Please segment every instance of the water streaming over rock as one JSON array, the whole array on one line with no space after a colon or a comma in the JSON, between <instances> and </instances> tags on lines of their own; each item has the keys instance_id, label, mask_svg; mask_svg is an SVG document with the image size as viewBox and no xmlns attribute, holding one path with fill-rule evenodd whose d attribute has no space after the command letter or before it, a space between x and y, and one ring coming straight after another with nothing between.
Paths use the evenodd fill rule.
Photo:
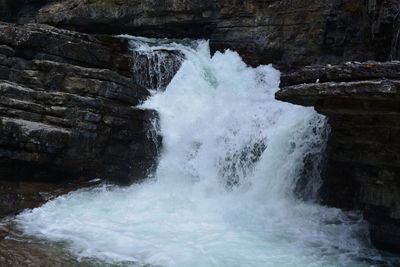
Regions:
<instances>
[{"instance_id":1,"label":"water streaming over rock","mask_svg":"<svg viewBox=\"0 0 400 267\"><path fill-rule=\"evenodd\" d=\"M58 198L37 209L19 214L16 220L25 233L53 241L65 241L72 252L81 257L92 257L112 263L123 263L127 266L141 266L147 264L157 266L275 266L378 266L381 259L378 253L369 246L365 223L357 213L345 213L337 209L323 207L314 202L320 182L317 170L326 135L325 119L310 109L276 101L273 96L279 85L279 72L270 66L251 68L245 65L237 53L228 51L211 56L207 41L198 41L187 45L171 43L151 47L147 49L175 49L185 57L179 70L165 90L156 92L142 107L156 109L160 115L160 133L163 137L163 146L157 170L153 178L145 182L127 187L104 186L82 190Z\"/></svg>"},{"instance_id":2,"label":"water streaming over rock","mask_svg":"<svg viewBox=\"0 0 400 267\"><path fill-rule=\"evenodd\" d=\"M133 82L149 89L158 90L164 90L179 69L184 58L184 54L172 44L171 46L171 40L167 39L152 39L140 37L133 37L125 35L121 35L121 37L125 37L131 39L130 44L133 56ZM185 42L190 44L190 40Z\"/></svg>"}]
</instances>

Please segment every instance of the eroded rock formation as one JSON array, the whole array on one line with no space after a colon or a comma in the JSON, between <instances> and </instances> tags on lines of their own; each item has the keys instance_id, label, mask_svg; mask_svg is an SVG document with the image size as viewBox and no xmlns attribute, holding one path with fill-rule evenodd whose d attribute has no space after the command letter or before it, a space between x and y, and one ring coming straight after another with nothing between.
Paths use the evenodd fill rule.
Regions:
<instances>
[{"instance_id":1,"label":"eroded rock formation","mask_svg":"<svg viewBox=\"0 0 400 267\"><path fill-rule=\"evenodd\" d=\"M398 0L350 0L272 0L268 1L250 0L209 0L197 1L183 0L179 1L173 0L63 0L59 1L45 0L2 0L0 4L0 21L5 19L23 22L36 22L50 24L60 27L95 33L126 33L156 37L189 37L210 39L212 50L231 48L240 52L247 62L254 65L272 63L285 67L310 64L339 63L349 60L386 60L399 57L397 46L399 41L400 21Z\"/></svg>"},{"instance_id":2,"label":"eroded rock formation","mask_svg":"<svg viewBox=\"0 0 400 267\"><path fill-rule=\"evenodd\" d=\"M317 111L328 116L331 129L326 169L323 175L324 183L321 194L325 204L342 208L359 209L363 211L367 220L371 223L371 237L373 242L377 247L398 252L400 251L400 183L399 179L400 169L400 141L398 137L400 133L400 62L367 62L365 63L349 63L341 65L327 66L315 66L307 67L282 77L282 88L276 95L277 99L305 106L314 106Z\"/></svg>"},{"instance_id":3,"label":"eroded rock formation","mask_svg":"<svg viewBox=\"0 0 400 267\"><path fill-rule=\"evenodd\" d=\"M0 28L0 175L2 179L24 179L44 181L57 181L82 177L98 177L109 178L120 182L142 178L154 161L158 141L150 136L147 130L155 116L153 111L133 108L149 95L147 90L132 83L130 65L131 56L126 40L103 36L89 36L38 24L20 25L1 23Z\"/></svg>"}]
</instances>

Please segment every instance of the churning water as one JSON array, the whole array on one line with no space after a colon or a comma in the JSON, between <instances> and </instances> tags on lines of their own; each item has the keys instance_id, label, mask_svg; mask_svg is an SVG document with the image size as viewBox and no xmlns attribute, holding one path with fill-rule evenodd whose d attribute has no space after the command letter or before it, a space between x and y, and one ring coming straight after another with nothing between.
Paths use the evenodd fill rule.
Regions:
<instances>
[{"instance_id":1,"label":"churning water","mask_svg":"<svg viewBox=\"0 0 400 267\"><path fill-rule=\"evenodd\" d=\"M60 197L39 208L18 215L16 220L25 233L49 240L66 242L69 249L79 257L91 257L115 264L123 263L128 266L174 266L179 267L238 266L378 266L381 259L378 253L369 246L366 226L359 215L345 213L337 209L323 207L314 202L298 199L314 199L319 186L318 171L304 171L304 158L314 160L314 168L318 169L319 155L324 148L326 132L325 120L311 109L274 101L274 93L278 90L279 72L269 65L252 68L245 65L236 52L228 51L211 56L207 42L202 41L190 46L178 44L163 44L163 49L179 49L186 57L181 67L165 91L157 91L142 107L156 109L160 115L160 133L163 137L163 146L158 168L153 178L143 183L124 188L107 186L85 189Z\"/></svg>"}]
</instances>

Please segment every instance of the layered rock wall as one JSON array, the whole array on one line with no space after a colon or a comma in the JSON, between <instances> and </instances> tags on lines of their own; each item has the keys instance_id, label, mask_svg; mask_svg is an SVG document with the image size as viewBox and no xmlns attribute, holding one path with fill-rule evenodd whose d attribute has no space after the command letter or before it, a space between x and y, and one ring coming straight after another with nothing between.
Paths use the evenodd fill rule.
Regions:
<instances>
[{"instance_id":1,"label":"layered rock wall","mask_svg":"<svg viewBox=\"0 0 400 267\"><path fill-rule=\"evenodd\" d=\"M330 63L332 64L350 60L387 60L391 57L398 58L399 20L400 7L398 0L321 0L271 0L267 1L251 0L208 0L204 1L174 0L63 0L59 1L43 0L3 0L0 15L0 20L8 19L23 22L29 21L50 24L60 27L95 33L126 33L157 37L189 37L210 39L211 46L214 51L230 48L240 52L247 62L254 65L272 63L279 65L282 69L296 65Z\"/></svg>"},{"instance_id":2,"label":"layered rock wall","mask_svg":"<svg viewBox=\"0 0 400 267\"><path fill-rule=\"evenodd\" d=\"M143 178L154 162L157 151L158 140L147 132L157 115L153 111L133 108L150 95L147 90L131 82L131 57L126 40L104 36L89 36L38 24L19 25L0 23L0 179L52 181L82 177L92 178L97 177L109 178L119 182L126 182Z\"/></svg>"},{"instance_id":3,"label":"layered rock wall","mask_svg":"<svg viewBox=\"0 0 400 267\"><path fill-rule=\"evenodd\" d=\"M400 62L388 62L384 63L369 62L365 63L349 63L341 65L308 67L282 77L282 88L276 95L277 99L305 106L314 106L318 112L328 116L331 129L331 135L329 141L326 168L323 174L324 185L321 191L321 196L325 204L342 208L362 210L371 225L371 239L377 247L398 252L400 250L400 141L398 137L400 133Z\"/></svg>"}]
</instances>

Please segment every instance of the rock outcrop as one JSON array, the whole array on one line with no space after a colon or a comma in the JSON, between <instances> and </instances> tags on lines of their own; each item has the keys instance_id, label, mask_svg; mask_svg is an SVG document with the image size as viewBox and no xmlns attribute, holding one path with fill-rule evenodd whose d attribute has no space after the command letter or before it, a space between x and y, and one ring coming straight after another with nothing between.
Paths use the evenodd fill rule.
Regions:
<instances>
[{"instance_id":1,"label":"rock outcrop","mask_svg":"<svg viewBox=\"0 0 400 267\"><path fill-rule=\"evenodd\" d=\"M397 0L333 0L273 0L269 1L249 0L206 0L200 1L178 0L62 0L58 1L48 0L2 0L0 4L0 20L12 20L22 22L38 22L91 33L126 33L156 37L188 37L209 39L213 51L229 48L239 51L249 64L255 65L269 63L277 64L283 68L295 65L322 64L329 63L333 64L351 60L365 61L370 60L383 61L399 57L398 47L400 26L399 5Z\"/></svg>"},{"instance_id":2,"label":"rock outcrop","mask_svg":"<svg viewBox=\"0 0 400 267\"><path fill-rule=\"evenodd\" d=\"M131 62L131 53L128 49L128 40L106 36L92 36L59 29L49 26L34 24L20 25L0 23L0 179L58 182L83 177L91 178L100 177L120 182L130 182L144 177L154 162L157 151L158 139L147 131L156 118L155 111L143 110L135 107L149 95L147 90L132 83Z\"/></svg>"},{"instance_id":3,"label":"rock outcrop","mask_svg":"<svg viewBox=\"0 0 400 267\"><path fill-rule=\"evenodd\" d=\"M400 62L367 62L365 63L349 63L341 65L327 66L311 66L283 76L282 81L282 88L276 95L277 99L305 106L314 106L318 112L328 116L331 132L326 167L323 175L324 183L321 193L324 203L336 207L362 210L371 225L371 240L379 248L400 252L400 141L398 137L400 133Z\"/></svg>"}]
</instances>

